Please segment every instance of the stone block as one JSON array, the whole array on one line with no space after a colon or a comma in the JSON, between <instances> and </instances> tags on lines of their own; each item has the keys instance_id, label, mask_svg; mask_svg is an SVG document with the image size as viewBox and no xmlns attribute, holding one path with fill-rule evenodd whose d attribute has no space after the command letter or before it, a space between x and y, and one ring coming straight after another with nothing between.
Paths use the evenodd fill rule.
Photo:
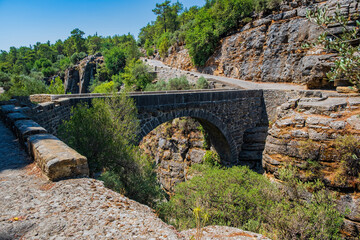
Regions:
<instances>
[{"instance_id":1,"label":"stone block","mask_svg":"<svg viewBox=\"0 0 360 240\"><path fill-rule=\"evenodd\" d=\"M350 117L346 120L346 121L350 126L356 130L360 130L360 115L354 115Z\"/></svg>"},{"instance_id":2,"label":"stone block","mask_svg":"<svg viewBox=\"0 0 360 240\"><path fill-rule=\"evenodd\" d=\"M33 135L28 138L28 143L29 151L34 160L39 166L45 174L50 180L54 181L67 178L78 177L87 177L89 174L89 170L87 160L87 158L81 155L71 148L54 136L49 134L36 134L38 135Z\"/></svg>"},{"instance_id":3,"label":"stone block","mask_svg":"<svg viewBox=\"0 0 360 240\"><path fill-rule=\"evenodd\" d=\"M20 121L16 121L14 125L16 134L18 137L21 143L23 144L27 143L27 138L32 135L38 134L42 134L47 133L46 129L45 129L38 124L32 120L18 120Z\"/></svg>"},{"instance_id":4,"label":"stone block","mask_svg":"<svg viewBox=\"0 0 360 240\"><path fill-rule=\"evenodd\" d=\"M12 128L14 123L19 120L23 120L30 119L29 117L23 114L18 112L13 112L15 113L10 113L6 115L5 121L6 125L10 126L10 128Z\"/></svg>"}]
</instances>

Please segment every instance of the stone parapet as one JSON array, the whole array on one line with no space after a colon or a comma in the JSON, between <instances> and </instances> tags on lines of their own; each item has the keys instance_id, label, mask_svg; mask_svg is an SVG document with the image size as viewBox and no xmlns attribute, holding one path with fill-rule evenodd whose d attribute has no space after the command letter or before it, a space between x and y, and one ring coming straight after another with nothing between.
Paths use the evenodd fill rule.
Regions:
<instances>
[{"instance_id":1,"label":"stone parapet","mask_svg":"<svg viewBox=\"0 0 360 240\"><path fill-rule=\"evenodd\" d=\"M1 105L0 114L1 118L10 126L30 155L48 178L53 181L67 178L78 177L84 177L89 176L89 171L86 157L81 155L54 136L47 133L47 130L34 121L30 119L29 115L35 116L34 112L37 113L42 113L38 119L42 119L45 115L49 115L54 109L68 113L63 109L70 109L68 99L55 102L43 103L39 105L37 110L31 110L27 107L18 107L14 105ZM52 113L53 115L49 117L50 121L55 113Z\"/></svg>"},{"instance_id":2,"label":"stone parapet","mask_svg":"<svg viewBox=\"0 0 360 240\"><path fill-rule=\"evenodd\" d=\"M53 181L73 177L85 177L89 175L89 171L86 157L81 155L54 136L49 134L37 134L29 137L27 141L28 141L29 152L35 161L43 171L48 178Z\"/></svg>"}]
</instances>

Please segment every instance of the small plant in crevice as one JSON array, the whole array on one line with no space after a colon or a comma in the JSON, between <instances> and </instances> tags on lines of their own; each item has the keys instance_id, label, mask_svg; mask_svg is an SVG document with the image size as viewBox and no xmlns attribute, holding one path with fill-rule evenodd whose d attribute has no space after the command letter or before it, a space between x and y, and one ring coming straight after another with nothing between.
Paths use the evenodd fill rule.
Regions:
<instances>
[{"instance_id":1,"label":"small plant in crevice","mask_svg":"<svg viewBox=\"0 0 360 240\"><path fill-rule=\"evenodd\" d=\"M197 207L193 209L193 213L196 223L196 232L195 239L193 235L191 238L191 239L200 240L202 239L202 235L201 230L206 224L209 218L209 215L205 212L199 207Z\"/></svg>"}]
</instances>

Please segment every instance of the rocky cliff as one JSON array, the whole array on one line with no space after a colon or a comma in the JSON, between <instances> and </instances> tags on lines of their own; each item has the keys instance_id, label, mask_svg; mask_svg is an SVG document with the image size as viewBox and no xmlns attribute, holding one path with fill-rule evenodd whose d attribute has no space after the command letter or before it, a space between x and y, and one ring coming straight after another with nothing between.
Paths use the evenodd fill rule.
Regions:
<instances>
[{"instance_id":1,"label":"rocky cliff","mask_svg":"<svg viewBox=\"0 0 360 240\"><path fill-rule=\"evenodd\" d=\"M206 150L206 143L203 132L201 130L201 125L193 119L189 118L179 118L161 125L148 134L142 141L139 147L156 162L158 179L167 193L173 193L176 184L184 181L189 177L187 173L190 166L195 163L202 163Z\"/></svg>"},{"instance_id":2,"label":"rocky cliff","mask_svg":"<svg viewBox=\"0 0 360 240\"><path fill-rule=\"evenodd\" d=\"M324 183L327 188L337 193L339 202L339 208L343 210L348 209L352 212L345 217L344 234L352 239L359 236L360 228L360 204L359 200L360 182L359 174L360 168L359 158L360 154L360 96L351 97L343 95L332 97L320 92L309 92L310 94L295 99L291 99L277 109L277 120L272 125L268 132L263 157L263 166L268 175L278 178L280 169L292 165L297 169L299 178L305 181L313 181L317 179Z\"/></svg>"},{"instance_id":3,"label":"rocky cliff","mask_svg":"<svg viewBox=\"0 0 360 240\"><path fill-rule=\"evenodd\" d=\"M222 39L217 49L209 59L204 67L197 69L201 72L253 81L270 82L290 82L305 85L309 88L328 87L329 83L325 78L325 73L329 71L331 67L331 61L336 55L327 53L321 49L304 49L302 46L306 41L311 42L315 40L322 31L318 26L310 22L306 17L306 10L318 6L328 7L330 14L335 12L339 2L341 13L347 16L355 13L359 13L359 0L330 0L326 1L316 0L312 1L306 0L287 0L280 6L280 10L269 15L260 14L247 24L239 29L238 32ZM169 49L169 55L165 60L166 64L171 66L188 70L194 68L189 57L188 52L184 46L174 46ZM341 27L333 25L332 33L338 33L342 31Z\"/></svg>"},{"instance_id":4,"label":"rocky cliff","mask_svg":"<svg viewBox=\"0 0 360 240\"><path fill-rule=\"evenodd\" d=\"M88 88L90 84L91 79L95 79L96 70L100 64L104 64L104 59L101 54L92 55L87 57L83 59L77 64L65 70L65 76L64 81L65 93L70 93L74 94L79 93L87 93L89 92Z\"/></svg>"}]
</instances>

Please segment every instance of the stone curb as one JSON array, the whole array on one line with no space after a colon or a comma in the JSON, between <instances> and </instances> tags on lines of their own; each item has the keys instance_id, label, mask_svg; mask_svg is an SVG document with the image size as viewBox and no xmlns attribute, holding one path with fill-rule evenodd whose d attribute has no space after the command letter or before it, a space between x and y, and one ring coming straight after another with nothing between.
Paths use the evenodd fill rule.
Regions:
<instances>
[{"instance_id":1,"label":"stone curb","mask_svg":"<svg viewBox=\"0 0 360 240\"><path fill-rule=\"evenodd\" d=\"M81 155L73 149L68 146L63 142L51 134L47 134L47 130L29 118L26 114L28 107L23 107L25 108L15 106L13 101L11 105L2 105L0 102L0 117L19 139L20 143L24 146L28 153L41 169L46 176L52 181L77 177L89 177L89 171L87 158Z\"/></svg>"}]
</instances>

